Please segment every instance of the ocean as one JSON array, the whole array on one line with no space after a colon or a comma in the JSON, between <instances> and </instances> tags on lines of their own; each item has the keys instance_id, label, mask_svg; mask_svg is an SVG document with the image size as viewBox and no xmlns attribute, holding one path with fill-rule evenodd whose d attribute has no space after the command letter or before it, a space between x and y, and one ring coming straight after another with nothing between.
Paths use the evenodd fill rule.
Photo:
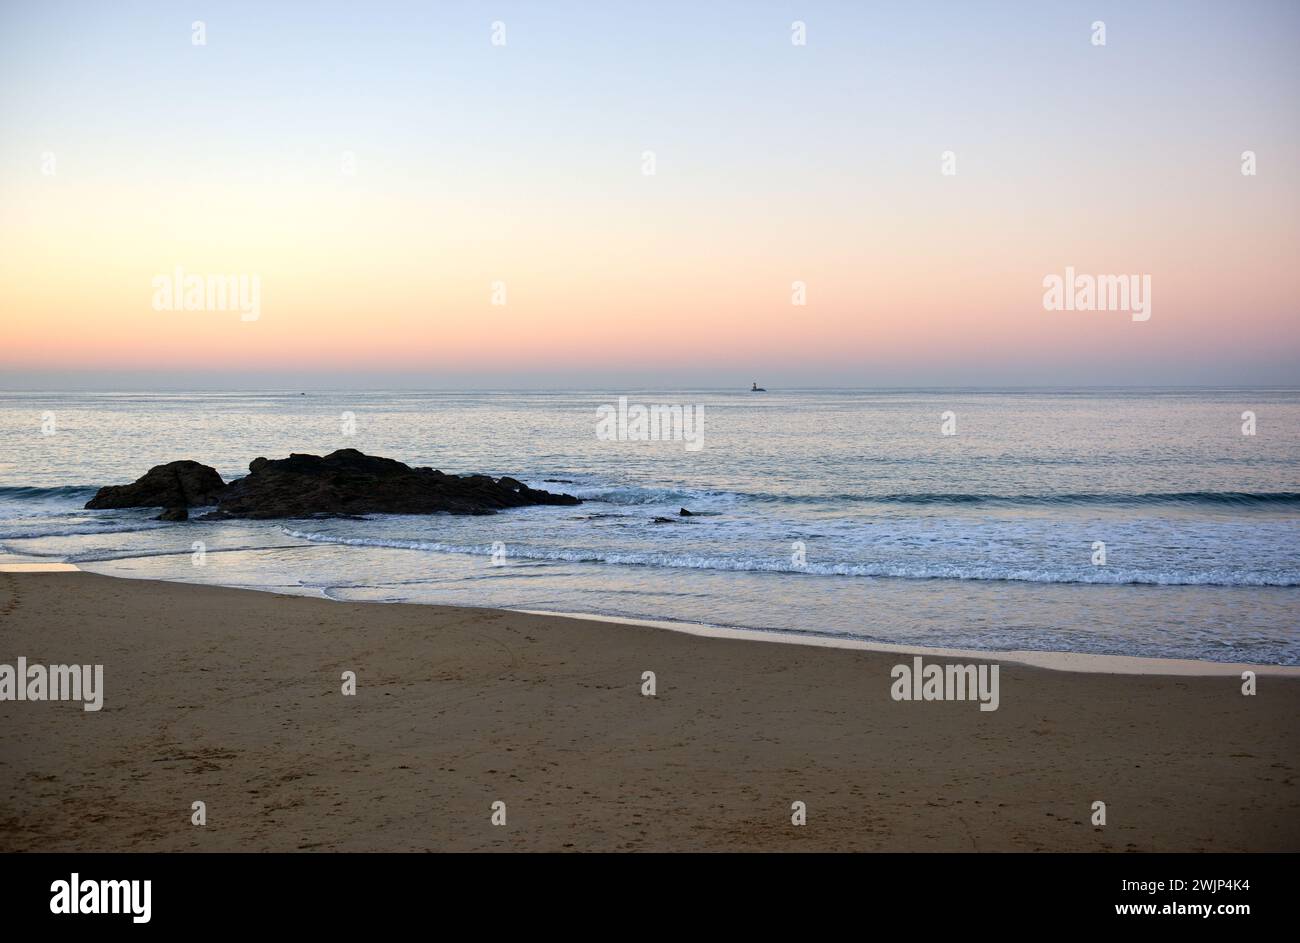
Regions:
<instances>
[{"instance_id":1,"label":"ocean","mask_svg":"<svg viewBox=\"0 0 1300 943\"><path fill-rule=\"evenodd\" d=\"M1300 665L1300 392L1248 390L966 391L675 391L0 394L0 562L66 562L109 575L225 585L331 598L502 607L697 623L931 647L1079 652ZM154 465L184 457L213 465L227 480L244 474L251 459L352 448L454 473L484 472L583 497L582 506L525 508L488 516L371 516L361 519L161 523L150 510L86 511L81 508L100 485L132 481ZM632 406L676 405L697 422L698 441L597 435L602 407L617 407L621 396Z\"/></svg>"}]
</instances>

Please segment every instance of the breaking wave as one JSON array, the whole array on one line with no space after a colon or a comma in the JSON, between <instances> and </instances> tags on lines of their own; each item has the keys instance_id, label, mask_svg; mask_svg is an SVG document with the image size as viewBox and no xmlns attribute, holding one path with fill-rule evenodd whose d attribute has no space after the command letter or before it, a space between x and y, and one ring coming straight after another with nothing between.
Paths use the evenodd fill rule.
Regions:
<instances>
[{"instance_id":1,"label":"breaking wave","mask_svg":"<svg viewBox=\"0 0 1300 943\"><path fill-rule=\"evenodd\" d=\"M1136 572L1114 567L1103 568L1043 570L998 565L847 563L810 563L797 567L787 558L754 558L662 553L515 547L508 548L504 555L511 559L729 571L769 572L819 576L866 577L927 580L932 579L1121 585L1275 586L1279 587L1300 586L1300 572L1289 571L1273 574L1244 573L1215 570L1192 573L1182 572ZM287 536L310 542L349 546L400 549L425 552L489 556L494 551L490 544L481 545L366 537L349 537L281 528Z\"/></svg>"}]
</instances>

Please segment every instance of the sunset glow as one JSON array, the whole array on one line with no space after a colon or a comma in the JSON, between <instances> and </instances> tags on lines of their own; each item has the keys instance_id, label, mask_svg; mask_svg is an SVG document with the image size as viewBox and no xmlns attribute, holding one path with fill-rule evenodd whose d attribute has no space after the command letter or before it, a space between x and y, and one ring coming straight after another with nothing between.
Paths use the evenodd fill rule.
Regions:
<instances>
[{"instance_id":1,"label":"sunset glow","mask_svg":"<svg viewBox=\"0 0 1300 943\"><path fill-rule=\"evenodd\" d=\"M1114 11L1105 49L1060 27L1066 10L1005 6L921 22L898 10L873 19L845 4L807 10L808 46L790 46L785 12L772 7L772 27L728 4L645 16L633 46L626 13L614 23L580 5L502 5L510 42L494 48L486 15L468 3L351 23L344 7L312 16L239 4L208 21L206 46L190 45L188 19L56 4L4 14L0 242L1 367L18 388L52 371L189 371L198 379L248 371L421 376L430 383L599 381L609 375L725 386L758 371L790 384L1283 382L1296 379L1300 195L1295 176L1297 67L1280 33L1204 15ZM1154 317L1138 325L1121 313L1044 311L1042 277L1065 269L1150 275ZM228 311L154 311L150 280L179 266L189 273L260 275L263 310L251 323ZM17 41L32 19L66 17L40 49ZM1240 153L1258 154L1258 174L1242 175ZM1224 61L1212 76L1198 64L1209 53ZM955 175L940 174L943 152L955 154ZM806 305L791 305L794 283L806 285Z\"/></svg>"}]
</instances>

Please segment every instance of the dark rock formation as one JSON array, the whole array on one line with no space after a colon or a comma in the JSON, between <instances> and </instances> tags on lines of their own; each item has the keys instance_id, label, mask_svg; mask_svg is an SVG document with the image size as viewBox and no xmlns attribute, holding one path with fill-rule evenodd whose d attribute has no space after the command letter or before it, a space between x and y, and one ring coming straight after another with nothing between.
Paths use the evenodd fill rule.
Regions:
<instances>
[{"instance_id":1,"label":"dark rock formation","mask_svg":"<svg viewBox=\"0 0 1300 943\"><path fill-rule=\"evenodd\" d=\"M91 509L159 506L167 509L159 520L187 520L186 507L216 503L217 509L204 518L272 518L363 515L372 513L419 514L442 512L457 514L490 514L502 509L534 505L580 505L578 497L533 489L510 477L495 479L485 475L454 476L429 468L412 468L396 460L368 455L353 449L341 449L323 457L296 453L283 460L255 459L249 466L250 474L226 485L212 468L189 460L156 467L131 485L105 487L85 506Z\"/></svg>"},{"instance_id":2,"label":"dark rock formation","mask_svg":"<svg viewBox=\"0 0 1300 943\"><path fill-rule=\"evenodd\" d=\"M178 522L183 522L188 520L188 510L183 507L165 509L156 519L161 521Z\"/></svg>"},{"instance_id":3,"label":"dark rock formation","mask_svg":"<svg viewBox=\"0 0 1300 943\"><path fill-rule=\"evenodd\" d=\"M145 507L182 508L214 504L226 486L218 473L211 467L193 461L183 460L153 467L133 484L102 487L86 505L86 509L107 509Z\"/></svg>"},{"instance_id":4,"label":"dark rock formation","mask_svg":"<svg viewBox=\"0 0 1300 943\"><path fill-rule=\"evenodd\" d=\"M533 489L510 477L495 479L485 475L454 476L429 468L412 468L396 460L366 455L354 449L341 449L323 457L296 453L284 460L255 459L250 465L250 475L232 482L224 491L216 511L208 517L269 518L352 515L373 513L418 514L445 512L456 514L490 514L502 509L534 505L576 505L582 502L572 496Z\"/></svg>"}]
</instances>

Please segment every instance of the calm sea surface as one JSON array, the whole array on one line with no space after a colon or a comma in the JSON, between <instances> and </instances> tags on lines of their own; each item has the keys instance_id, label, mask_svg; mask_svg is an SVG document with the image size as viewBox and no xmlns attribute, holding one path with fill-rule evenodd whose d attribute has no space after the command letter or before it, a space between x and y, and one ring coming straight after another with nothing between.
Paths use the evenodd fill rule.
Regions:
<instances>
[{"instance_id":1,"label":"calm sea surface","mask_svg":"<svg viewBox=\"0 0 1300 943\"><path fill-rule=\"evenodd\" d=\"M656 618L934 646L1058 650L1300 665L1300 393L1295 391L937 392L617 392L330 393L286 394L0 394L0 561L65 561L112 575L231 585L339 599L455 603ZM376 516L367 519L161 524L150 510L86 511L80 508L100 484L130 482L154 464L187 457L213 465L227 479L243 475L251 459L348 447L453 472L503 474L585 498L580 508L528 508L488 517ZM681 441L607 441L596 436L597 410L621 396L632 404L704 407L700 449ZM1256 435L1242 435L1245 411L1255 414ZM943 435L944 413L951 413L956 434Z\"/></svg>"}]
</instances>

